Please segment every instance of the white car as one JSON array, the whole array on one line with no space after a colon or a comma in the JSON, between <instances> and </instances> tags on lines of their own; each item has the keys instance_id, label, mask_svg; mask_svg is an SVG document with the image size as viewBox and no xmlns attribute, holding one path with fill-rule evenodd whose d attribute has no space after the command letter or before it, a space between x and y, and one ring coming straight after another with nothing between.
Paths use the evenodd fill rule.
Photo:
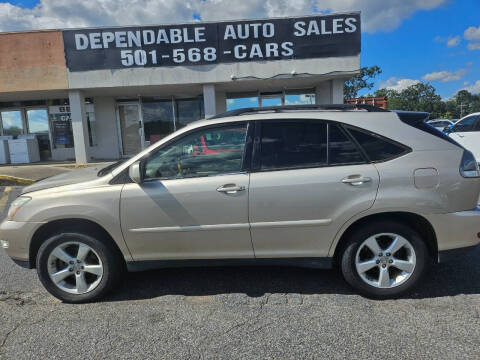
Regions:
<instances>
[{"instance_id":1,"label":"white car","mask_svg":"<svg viewBox=\"0 0 480 360\"><path fill-rule=\"evenodd\" d=\"M430 125L438 129L438 130L442 131L448 126L450 126L454 124L454 122L450 120L446 119L434 119L436 120L431 120L427 122Z\"/></svg>"},{"instance_id":2,"label":"white car","mask_svg":"<svg viewBox=\"0 0 480 360\"><path fill-rule=\"evenodd\" d=\"M470 114L457 121L451 128L449 132L450 137L455 140L464 147L473 153L478 162L480 159L480 112Z\"/></svg>"}]
</instances>

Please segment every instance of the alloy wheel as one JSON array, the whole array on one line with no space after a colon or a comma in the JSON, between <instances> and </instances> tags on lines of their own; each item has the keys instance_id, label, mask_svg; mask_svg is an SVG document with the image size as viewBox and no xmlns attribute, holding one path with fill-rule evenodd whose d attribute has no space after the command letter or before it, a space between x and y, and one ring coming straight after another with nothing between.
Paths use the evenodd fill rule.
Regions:
<instances>
[{"instance_id":1,"label":"alloy wheel","mask_svg":"<svg viewBox=\"0 0 480 360\"><path fill-rule=\"evenodd\" d=\"M406 282L414 272L416 264L416 256L415 251L411 243L405 238L400 235L392 233L381 233L372 236L362 242L357 251L355 259L355 264L357 272L361 279L368 284L377 288L391 288L396 287Z\"/></svg>"},{"instance_id":2,"label":"alloy wheel","mask_svg":"<svg viewBox=\"0 0 480 360\"><path fill-rule=\"evenodd\" d=\"M69 242L57 246L50 254L48 260L48 272L51 280L60 290L73 294L84 294L93 290L98 286L102 279L104 271L102 262L98 254L89 246L80 242Z\"/></svg>"}]
</instances>

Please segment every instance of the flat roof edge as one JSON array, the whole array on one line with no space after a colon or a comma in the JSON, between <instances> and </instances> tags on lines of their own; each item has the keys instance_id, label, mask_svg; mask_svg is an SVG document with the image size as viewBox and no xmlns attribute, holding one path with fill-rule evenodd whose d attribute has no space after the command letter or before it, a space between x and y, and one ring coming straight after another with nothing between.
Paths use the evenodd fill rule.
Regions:
<instances>
[{"instance_id":1,"label":"flat roof edge","mask_svg":"<svg viewBox=\"0 0 480 360\"><path fill-rule=\"evenodd\" d=\"M16 34L33 33L37 33L56 32L62 32L62 30L60 29L40 29L36 30L32 29L33 30L22 30L14 31L0 32L0 36L3 35Z\"/></svg>"},{"instance_id":2,"label":"flat roof edge","mask_svg":"<svg viewBox=\"0 0 480 360\"><path fill-rule=\"evenodd\" d=\"M173 26L199 24L226 23L231 22L254 21L276 20L285 19L299 19L313 17L327 17L342 15L360 15L361 11L357 10L355 11L351 11L328 13L329 14L322 13L294 16L282 16L263 18L246 18L212 21L198 21L194 20L182 22L171 23L126 25L105 25L82 27L61 28L43 29L17 30L4 32L0 32L0 35L7 34L30 33L42 32L65 31L87 30L96 29L116 29L129 28L148 27Z\"/></svg>"}]
</instances>

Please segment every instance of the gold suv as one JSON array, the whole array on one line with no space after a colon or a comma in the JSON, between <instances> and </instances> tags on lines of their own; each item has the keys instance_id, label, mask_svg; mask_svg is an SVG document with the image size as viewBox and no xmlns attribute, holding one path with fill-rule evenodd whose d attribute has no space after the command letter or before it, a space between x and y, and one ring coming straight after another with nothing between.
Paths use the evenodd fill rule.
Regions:
<instances>
[{"instance_id":1,"label":"gold suv","mask_svg":"<svg viewBox=\"0 0 480 360\"><path fill-rule=\"evenodd\" d=\"M26 188L11 205L7 217L0 225L0 242L14 261L28 268L36 268L40 279L49 292L68 303L98 300L123 279L125 272L172 266L259 264L290 265L320 268L340 267L346 281L360 293L373 298L399 297L417 284L428 265L454 257L479 243L480 213L476 206L480 189L479 168L472 154L450 138L424 123L427 113L385 111L367 106L329 105L323 106L295 106L242 109L193 123L158 142L132 158L103 168L88 168L46 179Z\"/></svg>"}]
</instances>

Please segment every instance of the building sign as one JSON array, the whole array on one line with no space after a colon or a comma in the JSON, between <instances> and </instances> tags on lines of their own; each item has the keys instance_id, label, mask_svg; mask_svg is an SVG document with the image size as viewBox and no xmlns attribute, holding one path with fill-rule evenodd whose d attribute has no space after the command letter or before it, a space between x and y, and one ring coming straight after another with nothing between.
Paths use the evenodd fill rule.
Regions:
<instances>
[{"instance_id":1,"label":"building sign","mask_svg":"<svg viewBox=\"0 0 480 360\"><path fill-rule=\"evenodd\" d=\"M350 13L307 17L209 23L194 23L178 25L63 30L63 36L67 65L70 71L81 71L143 67L185 66L238 62L354 56L360 54L361 40L360 13Z\"/></svg>"}]
</instances>

